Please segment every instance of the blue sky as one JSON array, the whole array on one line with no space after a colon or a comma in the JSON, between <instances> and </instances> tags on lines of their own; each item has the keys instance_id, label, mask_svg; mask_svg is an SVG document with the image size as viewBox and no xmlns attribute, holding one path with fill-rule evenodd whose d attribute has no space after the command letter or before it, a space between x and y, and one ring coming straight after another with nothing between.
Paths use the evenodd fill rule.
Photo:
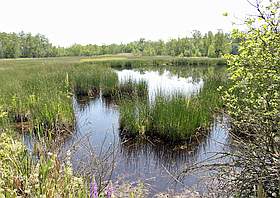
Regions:
<instances>
[{"instance_id":1,"label":"blue sky","mask_svg":"<svg viewBox=\"0 0 280 198\"><path fill-rule=\"evenodd\" d=\"M218 28L228 32L232 29L232 22L237 18L241 18L252 11L253 8L248 4L246 0L23 0L1 0L0 23L0 31L11 32L18 32L22 30L26 32L37 33L41 33L47 36L53 44L64 46L68 46L75 43L87 44L92 43L98 44L125 43L143 38L151 40L156 40L161 39L166 40L187 35L195 29L205 32L209 30L216 32ZM221 16L225 12L229 12L229 17Z\"/></svg>"}]
</instances>

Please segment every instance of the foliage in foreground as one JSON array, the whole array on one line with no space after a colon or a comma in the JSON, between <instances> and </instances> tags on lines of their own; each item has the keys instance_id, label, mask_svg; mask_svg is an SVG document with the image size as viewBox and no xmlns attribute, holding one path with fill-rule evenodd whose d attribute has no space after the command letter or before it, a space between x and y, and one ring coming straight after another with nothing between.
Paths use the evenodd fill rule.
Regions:
<instances>
[{"instance_id":1,"label":"foliage in foreground","mask_svg":"<svg viewBox=\"0 0 280 198\"><path fill-rule=\"evenodd\" d=\"M241 197L257 196L258 197L280 197L280 155L279 151L280 145L280 61L280 0L268 2L264 1L260 4L261 0L252 5L256 8L258 15L256 18L249 18L245 21L248 28L247 32L234 31L233 36L242 40L240 46L239 55L228 56L230 76L230 87L225 93L224 98L227 110L232 119L232 128L235 136L242 134L243 138L238 137L233 154L229 154L233 159L232 165L229 169L228 183L226 183L230 188L227 192L232 192Z\"/></svg>"},{"instance_id":2,"label":"foliage in foreground","mask_svg":"<svg viewBox=\"0 0 280 198\"><path fill-rule=\"evenodd\" d=\"M60 162L55 154L49 153L46 154L40 153L35 158L28 152L23 144L10 135L10 132L1 132L0 137L0 197L14 198L19 197L51 197L49 198L62 197L98 198L105 197L109 198L112 197L144 197L145 195L144 187L141 183L134 187L128 184L116 186L114 189L111 183L105 188L99 189L93 177L91 178L79 176L80 177L75 176L69 159L64 163Z\"/></svg>"},{"instance_id":3,"label":"foliage in foreground","mask_svg":"<svg viewBox=\"0 0 280 198\"><path fill-rule=\"evenodd\" d=\"M47 156L39 156L39 159L33 160L22 143L14 139L6 133L0 133L0 169L1 173L0 178L0 197L38 197L42 196L51 197L85 197L87 190L84 180L73 175L71 164L60 164L55 155L51 154Z\"/></svg>"}]
</instances>

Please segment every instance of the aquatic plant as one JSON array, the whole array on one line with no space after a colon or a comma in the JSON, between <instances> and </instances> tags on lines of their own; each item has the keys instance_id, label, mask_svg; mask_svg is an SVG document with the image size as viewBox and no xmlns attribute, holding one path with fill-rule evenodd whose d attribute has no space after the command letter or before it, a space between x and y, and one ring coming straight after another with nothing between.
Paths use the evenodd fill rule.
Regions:
<instances>
[{"instance_id":1,"label":"aquatic plant","mask_svg":"<svg viewBox=\"0 0 280 198\"><path fill-rule=\"evenodd\" d=\"M148 95L148 86L146 81L142 80L137 81L130 78L127 80L125 80L121 82L118 86L117 94L120 99L131 98L143 97L147 97Z\"/></svg>"},{"instance_id":2,"label":"aquatic plant","mask_svg":"<svg viewBox=\"0 0 280 198\"><path fill-rule=\"evenodd\" d=\"M111 68L107 67L98 66L88 63L81 63L83 64L78 64L73 67L69 70L70 82L71 83L73 88L74 88L74 93L79 96L95 96L99 94L101 88L104 91L114 89L118 82L118 79L116 74Z\"/></svg>"},{"instance_id":3,"label":"aquatic plant","mask_svg":"<svg viewBox=\"0 0 280 198\"><path fill-rule=\"evenodd\" d=\"M138 81L131 79L126 80L118 83L118 79L113 79L109 77L108 79L103 81L102 88L102 96L108 98L110 98L116 100L131 99L139 97L147 97L148 95L148 86L146 81L142 80Z\"/></svg>"},{"instance_id":4,"label":"aquatic plant","mask_svg":"<svg viewBox=\"0 0 280 198\"><path fill-rule=\"evenodd\" d=\"M205 81L204 85L198 94L190 97L183 96L182 94L175 93L171 96L157 95L152 103L140 100L125 102L120 104L120 131L123 136L147 136L153 139L156 137L170 143L175 143L187 140L200 131L208 130L209 127L213 120L213 114L222 107L222 103L217 89L223 82L224 75L216 73L218 74L209 76Z\"/></svg>"},{"instance_id":5,"label":"aquatic plant","mask_svg":"<svg viewBox=\"0 0 280 198\"><path fill-rule=\"evenodd\" d=\"M148 101L143 101L139 100L133 101L129 100L125 100L120 103L120 132L122 136L136 137L137 136L145 136L148 130L149 131L150 129L150 108L148 104Z\"/></svg>"},{"instance_id":6,"label":"aquatic plant","mask_svg":"<svg viewBox=\"0 0 280 198\"><path fill-rule=\"evenodd\" d=\"M95 96L99 94L100 88L105 87L111 89L118 84L117 74L111 68L98 66L86 63L82 63L76 64L77 60L53 59L41 59L39 60L8 61L0 62L0 66L3 70L0 74L0 79L1 83L0 88L1 94L0 101L4 108L12 125L14 125L22 131L29 131L41 133L45 133L48 131L52 133L65 132L70 133L74 124L74 114L72 104L72 95L78 95Z\"/></svg>"}]
</instances>

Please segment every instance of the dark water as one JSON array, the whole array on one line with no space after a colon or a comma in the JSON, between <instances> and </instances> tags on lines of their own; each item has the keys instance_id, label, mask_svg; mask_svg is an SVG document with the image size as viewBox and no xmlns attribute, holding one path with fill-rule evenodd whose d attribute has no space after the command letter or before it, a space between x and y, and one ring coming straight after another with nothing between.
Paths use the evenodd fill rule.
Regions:
<instances>
[{"instance_id":1,"label":"dark water","mask_svg":"<svg viewBox=\"0 0 280 198\"><path fill-rule=\"evenodd\" d=\"M195 188L199 191L204 191L204 184L200 182L201 177L209 173L191 174L177 180L173 178L188 165L203 161L214 155L218 152L227 148L223 145L228 142L228 132L226 126L226 120L223 116L218 116L212 125L210 133L191 144L183 148L171 148L164 144L145 141L138 142L128 141L124 142L119 136L119 113L118 106L111 101L99 97L94 99L87 99L80 100L74 99L74 107L76 118L76 131L74 135L67 139L62 151L71 150L74 169L81 170L90 174L100 174L101 164L102 162L94 160L97 156L101 159L110 163L114 159L115 164L113 172L111 176L113 180L125 180L131 183L141 181L148 185L151 194L170 190L179 191L186 187ZM117 71L120 80L123 81L130 79L138 80L142 79L147 81L150 100L153 100L158 90L167 95L172 94L172 92L179 92L188 96L195 94L203 87L203 79L192 79L192 77L185 78L175 75L168 71L160 72L153 71L143 72L127 70ZM103 166L104 171L111 169L105 166Z\"/></svg>"}]
</instances>

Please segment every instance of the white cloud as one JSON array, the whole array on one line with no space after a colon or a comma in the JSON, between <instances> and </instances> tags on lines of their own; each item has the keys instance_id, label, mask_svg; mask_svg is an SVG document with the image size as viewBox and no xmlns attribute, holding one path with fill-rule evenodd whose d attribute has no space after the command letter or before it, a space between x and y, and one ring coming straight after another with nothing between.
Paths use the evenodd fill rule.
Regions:
<instances>
[{"instance_id":1,"label":"white cloud","mask_svg":"<svg viewBox=\"0 0 280 198\"><path fill-rule=\"evenodd\" d=\"M245 0L24 0L1 0L0 23L0 31L11 32L18 32L22 30L26 32L37 33L41 33L45 35L55 44L64 46L68 46L74 43L79 43L83 44L92 43L102 44L127 42L143 38L154 40L161 39L168 39L174 37L183 36L195 29L205 32L209 30L215 31L220 28L228 32L232 27L230 18L224 17L221 14L226 11L233 15L243 17L251 8Z\"/></svg>"}]
</instances>

